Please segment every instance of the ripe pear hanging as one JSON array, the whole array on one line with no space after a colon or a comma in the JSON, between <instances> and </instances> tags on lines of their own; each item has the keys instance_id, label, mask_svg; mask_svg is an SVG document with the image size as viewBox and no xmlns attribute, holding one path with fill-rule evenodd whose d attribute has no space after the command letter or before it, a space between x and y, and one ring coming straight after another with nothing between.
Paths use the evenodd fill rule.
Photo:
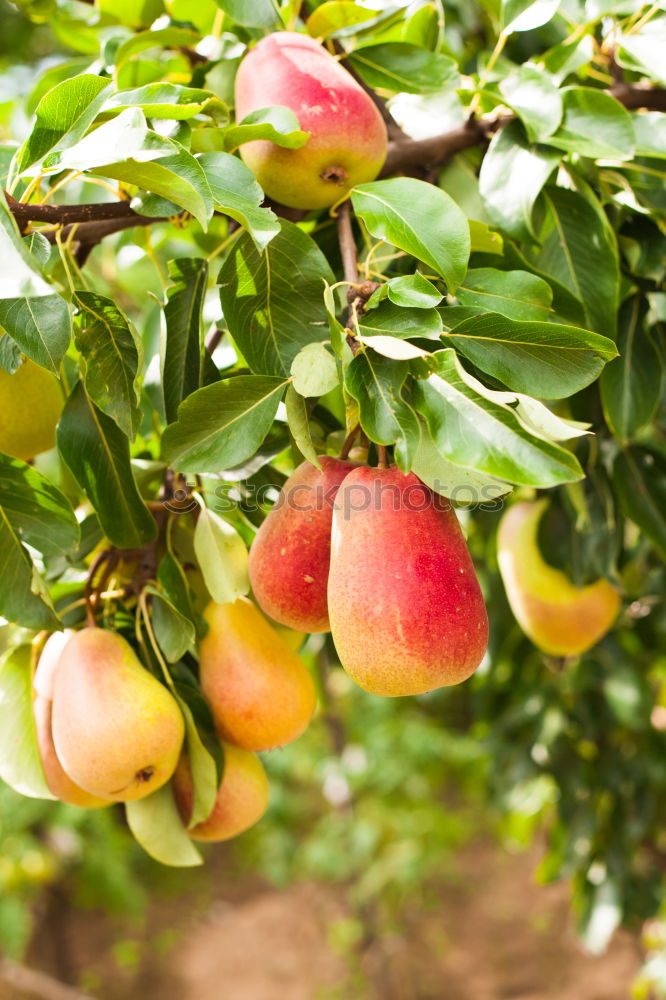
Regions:
<instances>
[{"instance_id":1,"label":"ripe pear hanging","mask_svg":"<svg viewBox=\"0 0 666 1000\"><path fill-rule=\"evenodd\" d=\"M486 650L488 635L487 615L476 574L455 513L448 501L429 490L414 474L405 475L396 468L385 469L364 467L350 472L339 489L334 507L328 598L333 639L343 667L360 686L372 693L388 696L414 695L463 681L477 668Z\"/></svg>"},{"instance_id":2,"label":"ripe pear hanging","mask_svg":"<svg viewBox=\"0 0 666 1000\"><path fill-rule=\"evenodd\" d=\"M274 105L284 105L294 111L302 130L311 134L308 140L300 149L286 149L266 140L257 140L240 146L241 157L253 172L266 194L283 205L301 209L325 208L342 198L346 190L358 184L373 180L379 173L387 153L387 132L382 116L370 97L356 81L325 49L309 36L293 32L276 32L262 39L242 61L236 79L236 118L239 122L252 112Z\"/></svg>"},{"instance_id":3,"label":"ripe pear hanging","mask_svg":"<svg viewBox=\"0 0 666 1000\"><path fill-rule=\"evenodd\" d=\"M303 462L286 482L275 505L262 524L250 549L249 572L253 592L259 606L270 618L299 632L316 633L330 631L327 603L327 586L330 558L330 542L333 502L341 482L356 464L329 457L321 457L321 471L309 462Z\"/></svg>"},{"instance_id":4,"label":"ripe pear hanging","mask_svg":"<svg viewBox=\"0 0 666 1000\"><path fill-rule=\"evenodd\" d=\"M54 446L56 426L65 402L58 379L50 372L29 360L25 360L13 375L0 368L0 452L27 461L36 455Z\"/></svg>"},{"instance_id":5,"label":"ripe pear hanging","mask_svg":"<svg viewBox=\"0 0 666 1000\"><path fill-rule=\"evenodd\" d=\"M52 734L57 756L70 779L91 795L115 801L127 801L145 797L168 781L176 767L184 737L184 722L178 704L166 688L142 666L129 643L116 632L89 626L77 633L68 643L59 660L54 682L52 714Z\"/></svg>"},{"instance_id":6,"label":"ripe pear hanging","mask_svg":"<svg viewBox=\"0 0 666 1000\"><path fill-rule=\"evenodd\" d=\"M242 598L227 604L210 604L204 615L210 629L200 644L200 680L203 693L209 702L219 736L247 750L267 750L293 741L305 730L313 714L316 702L316 693L313 680L302 660L289 647L249 600Z\"/></svg>"},{"instance_id":7,"label":"ripe pear hanging","mask_svg":"<svg viewBox=\"0 0 666 1000\"><path fill-rule=\"evenodd\" d=\"M531 641L543 651L554 656L571 656L583 653L601 639L610 628L619 610L620 600L619 591L603 578L587 586L577 588L562 571L545 563L538 546L538 527L547 506L546 500L537 502L520 502L512 505L502 518L498 531L498 562L508 599L515 618Z\"/></svg>"},{"instance_id":8,"label":"ripe pear hanging","mask_svg":"<svg viewBox=\"0 0 666 1000\"><path fill-rule=\"evenodd\" d=\"M224 742L224 771L212 812L206 819L187 831L194 840L217 842L227 840L240 834L256 823L263 815L268 805L269 789L267 777L259 758L253 753ZM174 795L183 822L188 825L192 814L193 788L191 769L187 757L183 753L173 778Z\"/></svg>"}]
</instances>

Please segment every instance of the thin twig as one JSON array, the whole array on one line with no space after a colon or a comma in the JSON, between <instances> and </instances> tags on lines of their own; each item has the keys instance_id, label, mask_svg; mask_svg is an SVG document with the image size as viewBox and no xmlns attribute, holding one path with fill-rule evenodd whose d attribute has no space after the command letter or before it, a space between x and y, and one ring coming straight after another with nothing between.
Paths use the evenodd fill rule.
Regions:
<instances>
[{"instance_id":1,"label":"thin twig","mask_svg":"<svg viewBox=\"0 0 666 1000\"><path fill-rule=\"evenodd\" d=\"M357 423L349 432L344 442L339 454L339 458L345 460L348 456L360 431L360 427Z\"/></svg>"},{"instance_id":2,"label":"thin twig","mask_svg":"<svg viewBox=\"0 0 666 1000\"><path fill-rule=\"evenodd\" d=\"M11 989L32 995L42 1000L93 1000L92 997L62 983L43 972L35 970L4 957L0 962L0 982Z\"/></svg>"}]
</instances>

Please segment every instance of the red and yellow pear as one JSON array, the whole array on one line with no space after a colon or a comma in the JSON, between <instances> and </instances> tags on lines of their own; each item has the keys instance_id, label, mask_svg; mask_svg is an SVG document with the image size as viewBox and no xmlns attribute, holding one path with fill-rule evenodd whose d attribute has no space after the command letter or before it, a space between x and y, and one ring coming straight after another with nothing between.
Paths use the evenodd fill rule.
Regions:
<instances>
[{"instance_id":1,"label":"red and yellow pear","mask_svg":"<svg viewBox=\"0 0 666 1000\"><path fill-rule=\"evenodd\" d=\"M515 618L531 641L545 653L555 656L572 656L581 654L600 640L613 624L620 606L619 591L604 578L583 587L576 587L562 571L546 563L538 547L538 526L547 507L547 501L521 501L513 504L503 516L498 529L498 563L509 603Z\"/></svg>"},{"instance_id":2,"label":"red and yellow pear","mask_svg":"<svg viewBox=\"0 0 666 1000\"><path fill-rule=\"evenodd\" d=\"M327 603L327 586L330 558L330 541L333 503L340 485L349 472L357 466L353 463L330 457L321 457L321 470L306 461L299 466L285 484L275 505L262 524L250 549L249 574L254 596L261 609L273 620L298 632L317 633L330 631Z\"/></svg>"},{"instance_id":3,"label":"red and yellow pear","mask_svg":"<svg viewBox=\"0 0 666 1000\"><path fill-rule=\"evenodd\" d=\"M74 633L71 629L54 633L48 638L42 650L33 679L33 706L38 746L48 788L52 794L61 801L71 805L88 808L98 808L111 804L108 800L101 799L88 793L74 783L64 770L58 758L53 741L52 730L52 702L56 671L62 652Z\"/></svg>"},{"instance_id":4,"label":"red and yellow pear","mask_svg":"<svg viewBox=\"0 0 666 1000\"><path fill-rule=\"evenodd\" d=\"M371 693L387 696L413 695L465 681L479 665L487 647L488 623L482 594L456 514L447 500L431 491L413 474L404 474L396 468L364 468L351 471L338 491L334 507L328 598L333 639L342 665L355 682Z\"/></svg>"},{"instance_id":5,"label":"red and yellow pear","mask_svg":"<svg viewBox=\"0 0 666 1000\"><path fill-rule=\"evenodd\" d=\"M314 38L294 32L276 32L265 37L249 52L240 65L235 84L236 118L238 122L253 112L275 105L286 106L294 112L302 130L310 134L305 145L297 149L288 149L266 140L256 140L242 145L239 152L267 195L284 205L299 209L320 209L330 206L343 197L346 190L377 177L385 160L387 149L387 132L382 116L370 97L350 74Z\"/></svg>"},{"instance_id":6,"label":"red and yellow pear","mask_svg":"<svg viewBox=\"0 0 666 1000\"><path fill-rule=\"evenodd\" d=\"M316 704L316 692L314 682L303 661L284 641L251 601L244 597L226 604L209 604L204 616L210 628L200 644L200 681L203 692L210 706L218 733L222 739L248 750L266 750L289 743L301 735L311 720Z\"/></svg>"},{"instance_id":7,"label":"red and yellow pear","mask_svg":"<svg viewBox=\"0 0 666 1000\"><path fill-rule=\"evenodd\" d=\"M52 711L52 734L57 757L69 778L92 796L115 801L128 801L145 797L167 782L175 770L184 738L184 722L179 706L165 686L143 667L129 643L114 631L88 626L71 638L60 656L54 680Z\"/></svg>"},{"instance_id":8,"label":"red and yellow pear","mask_svg":"<svg viewBox=\"0 0 666 1000\"><path fill-rule=\"evenodd\" d=\"M268 805L269 787L264 769L258 757L254 753L223 742L224 756L224 771L213 809L205 821L200 822L188 830L189 836L196 840L213 842L228 840L242 833L256 823L264 814ZM184 824L188 827L192 813L193 793L192 774L187 756L183 753L173 778L173 788L178 809Z\"/></svg>"}]
</instances>

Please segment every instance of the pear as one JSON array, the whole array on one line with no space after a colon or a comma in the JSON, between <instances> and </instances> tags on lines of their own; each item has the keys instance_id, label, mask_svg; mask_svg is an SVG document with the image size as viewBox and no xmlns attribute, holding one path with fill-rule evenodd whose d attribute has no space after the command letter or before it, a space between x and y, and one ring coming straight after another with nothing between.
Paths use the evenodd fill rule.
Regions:
<instances>
[{"instance_id":1,"label":"pear","mask_svg":"<svg viewBox=\"0 0 666 1000\"><path fill-rule=\"evenodd\" d=\"M302 660L281 638L253 604L244 597L233 602L209 605L204 616L210 628L200 645L200 681L203 693L209 703L220 737L246 750L267 750L293 741L305 730L315 709L316 693L313 680Z\"/></svg>"},{"instance_id":2,"label":"pear","mask_svg":"<svg viewBox=\"0 0 666 1000\"><path fill-rule=\"evenodd\" d=\"M109 802L91 795L76 785L65 772L57 756L52 735L52 701L56 672L60 656L70 639L75 633L72 629L54 633L47 639L40 656L33 680L33 706L38 746L48 788L60 801L76 806L88 808L99 808L110 804Z\"/></svg>"},{"instance_id":3,"label":"pear","mask_svg":"<svg viewBox=\"0 0 666 1000\"><path fill-rule=\"evenodd\" d=\"M52 715L52 735L57 756L69 778L91 795L115 801L127 801L145 797L168 781L176 767L184 737L184 722L177 702L163 685L143 667L128 642L114 631L89 626L69 640L59 660L54 681Z\"/></svg>"},{"instance_id":4,"label":"pear","mask_svg":"<svg viewBox=\"0 0 666 1000\"><path fill-rule=\"evenodd\" d=\"M295 113L301 129L311 135L300 149L286 149L266 140L256 140L240 146L241 157L253 172L266 194L284 205L299 209L318 209L328 207L342 198L348 189L377 177L387 154L387 132L382 116L368 94L338 62L312 38L295 32L277 32L264 37L242 61L237 75L235 88L236 118L239 122L252 112L274 105L286 106Z\"/></svg>"},{"instance_id":5,"label":"pear","mask_svg":"<svg viewBox=\"0 0 666 1000\"><path fill-rule=\"evenodd\" d=\"M203 841L223 841L239 835L257 822L265 812L268 804L269 789L268 782L263 766L255 754L224 742L224 770L214 806L208 818L187 831L191 838ZM173 788L178 809L184 824L188 827L192 811L193 791L191 770L187 756L183 753L173 778Z\"/></svg>"},{"instance_id":6,"label":"pear","mask_svg":"<svg viewBox=\"0 0 666 1000\"><path fill-rule=\"evenodd\" d=\"M0 452L26 461L55 445L55 431L64 403L58 379L50 372L29 360L25 360L13 375L0 368Z\"/></svg>"},{"instance_id":7,"label":"pear","mask_svg":"<svg viewBox=\"0 0 666 1000\"><path fill-rule=\"evenodd\" d=\"M546 500L536 502L526 501L513 504L503 516L498 529L498 563L508 599L515 618L531 641L545 653L556 656L579 655L594 645L611 627L619 611L620 597L618 590L604 578L583 587L576 587L563 572L545 562L538 546L538 527L547 506Z\"/></svg>"},{"instance_id":8,"label":"pear","mask_svg":"<svg viewBox=\"0 0 666 1000\"><path fill-rule=\"evenodd\" d=\"M330 557L330 539L333 503L340 484L348 473L357 466L353 463L329 457L321 457L321 471L307 461L299 466L285 484L275 505L262 524L250 549L249 566L250 580L256 602L270 618L298 632L318 633L330 631L327 603L327 585Z\"/></svg>"},{"instance_id":9,"label":"pear","mask_svg":"<svg viewBox=\"0 0 666 1000\"><path fill-rule=\"evenodd\" d=\"M478 667L487 647L488 623L481 590L455 513L449 502L426 487L414 474L405 475L396 468L385 469L364 467L350 472L339 489L334 506L328 598L333 639L342 665L356 683L369 692L387 696L412 695L464 681Z\"/></svg>"}]
</instances>

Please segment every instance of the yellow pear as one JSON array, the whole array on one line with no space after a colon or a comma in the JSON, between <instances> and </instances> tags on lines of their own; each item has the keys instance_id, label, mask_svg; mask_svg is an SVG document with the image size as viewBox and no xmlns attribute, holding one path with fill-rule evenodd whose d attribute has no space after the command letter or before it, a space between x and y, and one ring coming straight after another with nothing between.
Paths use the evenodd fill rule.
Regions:
<instances>
[{"instance_id":1,"label":"yellow pear","mask_svg":"<svg viewBox=\"0 0 666 1000\"><path fill-rule=\"evenodd\" d=\"M210 629L200 644L200 679L202 690L210 705L218 732L222 738L248 750L265 750L293 741L305 730L315 709L316 693L313 680L302 660L284 641L253 604L247 598L240 598L234 602L223 604L210 603L204 615Z\"/></svg>"},{"instance_id":2,"label":"yellow pear","mask_svg":"<svg viewBox=\"0 0 666 1000\"><path fill-rule=\"evenodd\" d=\"M13 375L0 368L0 452L26 461L38 454L53 447L55 443L55 430L63 407L64 401L58 380L52 373L29 360L25 360Z\"/></svg>"},{"instance_id":3,"label":"yellow pear","mask_svg":"<svg viewBox=\"0 0 666 1000\"><path fill-rule=\"evenodd\" d=\"M184 738L184 722L178 704L166 688L142 666L129 643L115 632L90 626L77 633L68 643L59 660L54 683L52 719L52 731L56 753L67 775L79 786L94 796L115 801L127 801L145 797L167 782L175 770Z\"/></svg>"},{"instance_id":4,"label":"yellow pear","mask_svg":"<svg viewBox=\"0 0 666 1000\"><path fill-rule=\"evenodd\" d=\"M224 742L224 772L213 809L207 819L187 831L191 838L203 841L223 841L239 835L257 822L266 811L269 794L268 780L259 758L253 753ZM188 826L192 812L193 789L191 771L187 756L183 754L174 775L173 786L177 805L183 822Z\"/></svg>"},{"instance_id":5,"label":"yellow pear","mask_svg":"<svg viewBox=\"0 0 666 1000\"><path fill-rule=\"evenodd\" d=\"M547 564L538 547L538 526L547 506L547 500L515 503L503 516L498 531L498 562L508 599L515 618L532 642L543 651L553 656L568 656L579 655L594 645L612 626L620 605L619 591L604 578L584 587L576 587L563 572Z\"/></svg>"},{"instance_id":6,"label":"yellow pear","mask_svg":"<svg viewBox=\"0 0 666 1000\"><path fill-rule=\"evenodd\" d=\"M33 706L38 746L48 788L60 801L73 805L88 808L97 808L109 805L109 801L91 795L76 785L65 772L56 753L52 735L52 702L56 671L62 651L75 633L72 629L54 633L48 638L41 653L33 679Z\"/></svg>"}]
</instances>

